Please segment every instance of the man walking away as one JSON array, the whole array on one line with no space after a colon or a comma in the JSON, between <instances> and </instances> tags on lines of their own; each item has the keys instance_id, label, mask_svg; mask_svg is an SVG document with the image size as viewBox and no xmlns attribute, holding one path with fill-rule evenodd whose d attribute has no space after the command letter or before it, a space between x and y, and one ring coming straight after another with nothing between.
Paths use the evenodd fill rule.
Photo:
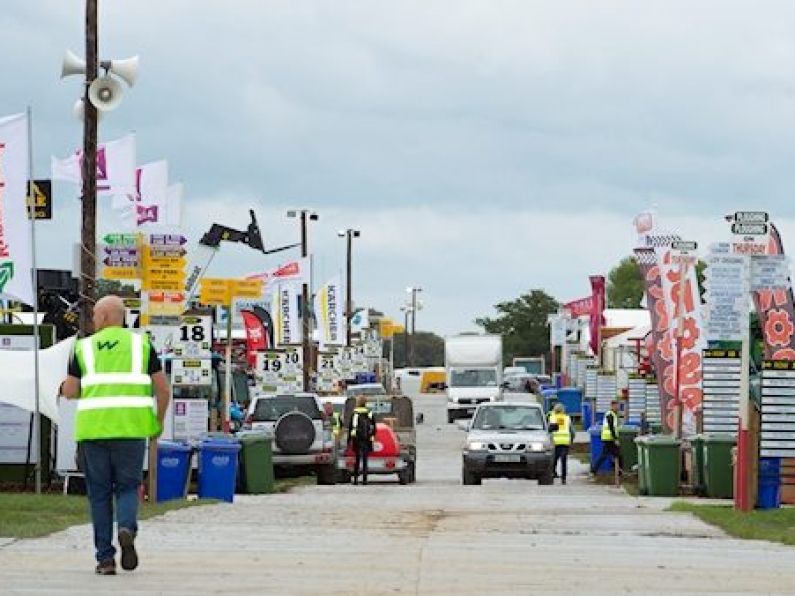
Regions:
<instances>
[{"instance_id":1,"label":"man walking away","mask_svg":"<svg viewBox=\"0 0 795 596\"><path fill-rule=\"evenodd\" d=\"M97 564L96 573L102 575L114 575L116 571L115 557L116 551L112 543L114 512L114 496L122 569L132 571L139 564L134 544L137 528L138 490L141 483L147 438L159 436L170 397L169 385L157 355L147 336L124 329L125 309L123 302L118 296L106 296L95 304L93 318L95 334L78 341L68 368L68 375L61 387L61 395L76 400L75 438L80 447L93 525Z\"/></svg>"},{"instance_id":2,"label":"man walking away","mask_svg":"<svg viewBox=\"0 0 795 596\"><path fill-rule=\"evenodd\" d=\"M601 434L602 446L602 450L597 460L591 468L591 474L595 476L604 462L609 456L613 457L614 461L618 462L619 470L623 468L621 459L619 437L618 431L619 423L618 415L619 403L616 399L611 402L610 410L605 415L603 420Z\"/></svg>"},{"instance_id":3,"label":"man walking away","mask_svg":"<svg viewBox=\"0 0 795 596\"><path fill-rule=\"evenodd\" d=\"M575 432L570 418L565 412L565 408L563 404L557 402L549 416L550 429L552 436L554 447L554 467L555 473L557 476L558 462L561 461L561 467L560 476L562 484L566 485L567 475L567 462L569 450L575 436Z\"/></svg>"},{"instance_id":4,"label":"man walking away","mask_svg":"<svg viewBox=\"0 0 795 596\"><path fill-rule=\"evenodd\" d=\"M347 440L351 443L355 453L355 465L353 473L353 481L354 485L358 485L358 476L361 470L363 478L363 484L367 485L368 467L368 456L372 449L372 445L375 434L376 426L373 414L367 407L365 395L357 397L357 405L353 412Z\"/></svg>"}]
</instances>

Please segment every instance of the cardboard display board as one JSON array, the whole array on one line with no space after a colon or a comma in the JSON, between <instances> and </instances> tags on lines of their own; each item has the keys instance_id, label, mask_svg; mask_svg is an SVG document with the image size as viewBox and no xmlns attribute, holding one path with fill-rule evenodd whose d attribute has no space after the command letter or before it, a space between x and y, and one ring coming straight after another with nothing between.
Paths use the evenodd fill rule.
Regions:
<instances>
[{"instance_id":1,"label":"cardboard display board","mask_svg":"<svg viewBox=\"0 0 795 596\"><path fill-rule=\"evenodd\" d=\"M611 401L617 398L617 382L616 375L611 373L603 373L597 375L596 399L596 412L606 413L610 408Z\"/></svg>"},{"instance_id":2,"label":"cardboard display board","mask_svg":"<svg viewBox=\"0 0 795 596\"><path fill-rule=\"evenodd\" d=\"M628 411L627 420L631 420L636 422L641 420L641 414L645 414L646 406L646 380L644 375L634 374L630 374L628 381Z\"/></svg>"},{"instance_id":3,"label":"cardboard display board","mask_svg":"<svg viewBox=\"0 0 795 596\"><path fill-rule=\"evenodd\" d=\"M646 411L646 419L649 424L661 424L662 422L659 387L654 377L647 377L646 390L646 401L645 405Z\"/></svg>"}]
</instances>

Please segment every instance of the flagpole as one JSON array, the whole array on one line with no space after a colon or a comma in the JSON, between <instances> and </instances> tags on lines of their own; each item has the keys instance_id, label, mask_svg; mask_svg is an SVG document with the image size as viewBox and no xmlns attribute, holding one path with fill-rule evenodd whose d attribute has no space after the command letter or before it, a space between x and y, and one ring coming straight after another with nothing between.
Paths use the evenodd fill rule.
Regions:
<instances>
[{"instance_id":1,"label":"flagpole","mask_svg":"<svg viewBox=\"0 0 795 596\"><path fill-rule=\"evenodd\" d=\"M41 424L40 407L40 378L39 364L40 332L38 318L38 293L36 240L35 231L36 216L34 186L33 159L32 114L32 109L28 105L27 110L28 160L28 206L30 221L30 235L32 254L32 283L34 316L33 320L34 336L34 379L35 383L34 392L34 430L35 466L35 490L36 494L41 494L41 445L40 428Z\"/></svg>"}]
</instances>

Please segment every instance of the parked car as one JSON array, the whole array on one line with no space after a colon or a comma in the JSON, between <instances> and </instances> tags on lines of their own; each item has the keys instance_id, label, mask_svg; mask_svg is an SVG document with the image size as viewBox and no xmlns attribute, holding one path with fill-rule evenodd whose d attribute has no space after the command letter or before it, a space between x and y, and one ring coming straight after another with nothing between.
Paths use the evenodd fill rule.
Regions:
<instances>
[{"instance_id":1,"label":"parked car","mask_svg":"<svg viewBox=\"0 0 795 596\"><path fill-rule=\"evenodd\" d=\"M318 484L334 484L336 475L336 447L331 427L331 422L323 415L321 402L317 395L308 392L288 395L259 395L254 398L249 407L246 424L254 430L264 430L273 435L273 462L275 467L290 468L305 468L315 472Z\"/></svg>"},{"instance_id":2,"label":"parked car","mask_svg":"<svg viewBox=\"0 0 795 596\"><path fill-rule=\"evenodd\" d=\"M502 402L483 404L478 407L470 424L463 452L462 480L464 485L480 485L482 479L499 477L536 479L542 485L553 484L554 449L550 439L546 418L540 405L531 403Z\"/></svg>"}]
</instances>

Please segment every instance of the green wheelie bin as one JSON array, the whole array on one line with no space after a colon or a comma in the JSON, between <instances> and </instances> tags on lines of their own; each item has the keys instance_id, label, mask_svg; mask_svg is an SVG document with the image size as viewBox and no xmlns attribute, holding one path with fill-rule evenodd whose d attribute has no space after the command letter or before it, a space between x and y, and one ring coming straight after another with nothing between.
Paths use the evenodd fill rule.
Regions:
<instances>
[{"instance_id":1,"label":"green wheelie bin","mask_svg":"<svg viewBox=\"0 0 795 596\"><path fill-rule=\"evenodd\" d=\"M635 438L639 435L640 429L637 425L631 424L625 424L619 428L619 444L623 468L626 472L630 472L638 462L638 452L635 443Z\"/></svg>"},{"instance_id":2,"label":"green wheelie bin","mask_svg":"<svg viewBox=\"0 0 795 596\"><path fill-rule=\"evenodd\" d=\"M269 494L274 492L274 473L272 455L272 437L267 433L256 431L246 431L237 434L237 438L241 444L241 475L243 492L250 494Z\"/></svg>"},{"instance_id":3,"label":"green wheelie bin","mask_svg":"<svg viewBox=\"0 0 795 596\"><path fill-rule=\"evenodd\" d=\"M727 499L733 497L733 473L731 452L736 443L735 436L728 434L709 434L704 437L704 463L704 485L706 496L713 498L722 498Z\"/></svg>"},{"instance_id":4,"label":"green wheelie bin","mask_svg":"<svg viewBox=\"0 0 795 596\"><path fill-rule=\"evenodd\" d=\"M703 496L705 489L704 454L704 445L705 435L698 434L692 437L690 441L692 448L692 471L693 475L691 482L695 494Z\"/></svg>"},{"instance_id":5,"label":"green wheelie bin","mask_svg":"<svg viewBox=\"0 0 795 596\"><path fill-rule=\"evenodd\" d=\"M681 441L673 437L665 435L657 435L648 437L646 444L648 471L648 495L653 496L677 496L679 491L681 458L680 451Z\"/></svg>"}]
</instances>

